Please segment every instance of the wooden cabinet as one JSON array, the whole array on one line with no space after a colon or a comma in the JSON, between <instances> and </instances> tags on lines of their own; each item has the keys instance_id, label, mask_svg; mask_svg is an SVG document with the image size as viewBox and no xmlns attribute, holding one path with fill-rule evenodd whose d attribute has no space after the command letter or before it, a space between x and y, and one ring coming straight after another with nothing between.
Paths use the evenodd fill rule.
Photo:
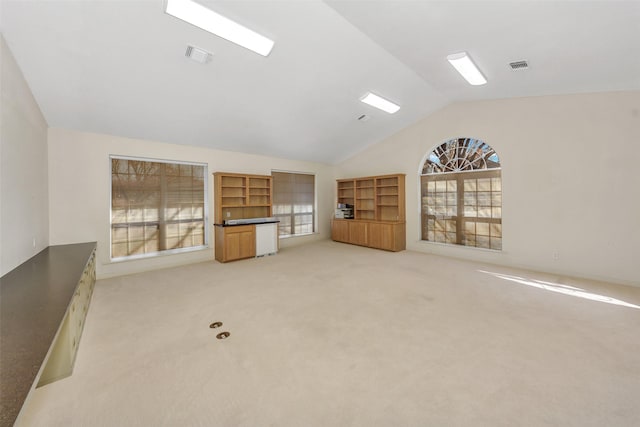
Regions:
<instances>
[{"instance_id":1,"label":"wooden cabinet","mask_svg":"<svg viewBox=\"0 0 640 427\"><path fill-rule=\"evenodd\" d=\"M337 180L337 203L354 205L354 219L333 219L332 224L332 239L336 241L393 251L398 251L406 249L405 202L405 174L386 175Z\"/></svg>"},{"instance_id":2,"label":"wooden cabinet","mask_svg":"<svg viewBox=\"0 0 640 427\"><path fill-rule=\"evenodd\" d=\"M349 242L349 222L345 220L339 221L341 220L333 220L331 229L332 235L332 240L340 242Z\"/></svg>"},{"instance_id":3,"label":"wooden cabinet","mask_svg":"<svg viewBox=\"0 0 640 427\"><path fill-rule=\"evenodd\" d=\"M215 259L221 262L226 262L241 259L255 257L256 249L255 225L240 225L236 226L215 226Z\"/></svg>"},{"instance_id":4,"label":"wooden cabinet","mask_svg":"<svg viewBox=\"0 0 640 427\"><path fill-rule=\"evenodd\" d=\"M391 251L400 251L406 249L406 226L404 222L388 222L359 220L339 219L332 220L332 239L335 241Z\"/></svg>"},{"instance_id":5,"label":"wooden cabinet","mask_svg":"<svg viewBox=\"0 0 640 427\"><path fill-rule=\"evenodd\" d=\"M215 207L214 222L217 224L222 224L224 220L237 219L270 217L272 214L272 177L267 175L252 175L221 172L214 173L215 199Z\"/></svg>"},{"instance_id":6,"label":"wooden cabinet","mask_svg":"<svg viewBox=\"0 0 640 427\"><path fill-rule=\"evenodd\" d=\"M349 234L349 238L348 243L356 244L357 245L368 246L368 227L369 223L362 221L344 220L348 221Z\"/></svg>"},{"instance_id":7,"label":"wooden cabinet","mask_svg":"<svg viewBox=\"0 0 640 427\"><path fill-rule=\"evenodd\" d=\"M374 248L392 251L397 251L404 250L406 246L406 232L405 223L392 223L372 222L368 224L368 246Z\"/></svg>"},{"instance_id":8,"label":"wooden cabinet","mask_svg":"<svg viewBox=\"0 0 640 427\"><path fill-rule=\"evenodd\" d=\"M221 262L225 262L252 257L256 257L256 240L255 225L245 225L223 226L225 220L231 220L272 217L272 177L267 175L256 175L221 172L214 172L215 198L215 212L214 216L215 230L215 259Z\"/></svg>"}]
</instances>

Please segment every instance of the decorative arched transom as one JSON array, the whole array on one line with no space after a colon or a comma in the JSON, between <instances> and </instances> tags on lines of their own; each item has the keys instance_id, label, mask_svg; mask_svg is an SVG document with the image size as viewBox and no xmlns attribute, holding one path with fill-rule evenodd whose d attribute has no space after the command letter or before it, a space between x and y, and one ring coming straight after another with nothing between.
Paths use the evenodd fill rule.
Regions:
<instances>
[{"instance_id":1,"label":"decorative arched transom","mask_svg":"<svg viewBox=\"0 0 640 427\"><path fill-rule=\"evenodd\" d=\"M469 138L460 138L447 141L434 149L427 157L422 169L422 175L429 174L449 172L457 172L500 168L500 160L494 149L484 142L480 140Z\"/></svg>"}]
</instances>

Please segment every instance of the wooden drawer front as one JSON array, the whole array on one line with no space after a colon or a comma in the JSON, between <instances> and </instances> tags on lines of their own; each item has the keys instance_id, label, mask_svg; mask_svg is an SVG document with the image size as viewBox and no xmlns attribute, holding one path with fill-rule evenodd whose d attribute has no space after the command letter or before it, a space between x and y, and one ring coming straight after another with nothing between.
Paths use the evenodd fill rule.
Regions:
<instances>
[{"instance_id":1,"label":"wooden drawer front","mask_svg":"<svg viewBox=\"0 0 640 427\"><path fill-rule=\"evenodd\" d=\"M235 226L232 226L224 227L225 234L229 234L227 235L234 234L246 233L248 232L252 233L254 231L255 225L239 225Z\"/></svg>"}]
</instances>

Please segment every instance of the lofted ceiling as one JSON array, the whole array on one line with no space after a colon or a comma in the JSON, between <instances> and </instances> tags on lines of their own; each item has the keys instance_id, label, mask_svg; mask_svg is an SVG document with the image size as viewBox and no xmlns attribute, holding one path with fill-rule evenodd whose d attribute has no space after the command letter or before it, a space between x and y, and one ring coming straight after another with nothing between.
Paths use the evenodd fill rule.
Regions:
<instances>
[{"instance_id":1,"label":"lofted ceiling","mask_svg":"<svg viewBox=\"0 0 640 427\"><path fill-rule=\"evenodd\" d=\"M355 1L283 0L227 1L197 0L204 5L276 41L270 56L262 57L164 13L164 0L122 1L22 1L0 0L0 27L49 125L91 132L328 163L339 162L452 102L540 95L640 89L640 1L413 1L399 0ZM489 80L485 86L469 86L446 61L447 54L467 50ZM401 105L400 111L390 116L358 101L370 90ZM185 58L186 45L193 45L213 53L212 61L203 65ZM513 72L507 63L527 59L530 68ZM357 120L364 113L371 118L367 121Z\"/></svg>"}]
</instances>

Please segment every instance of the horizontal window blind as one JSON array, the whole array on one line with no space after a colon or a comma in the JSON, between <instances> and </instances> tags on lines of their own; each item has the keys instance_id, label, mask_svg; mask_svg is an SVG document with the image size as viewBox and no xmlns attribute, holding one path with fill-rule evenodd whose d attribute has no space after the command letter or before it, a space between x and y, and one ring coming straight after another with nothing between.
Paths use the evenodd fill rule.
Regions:
<instances>
[{"instance_id":1,"label":"horizontal window blind","mask_svg":"<svg viewBox=\"0 0 640 427\"><path fill-rule=\"evenodd\" d=\"M206 173L204 165L161 162L112 157L111 162L112 171L111 214L111 257L116 258L153 253L176 249L202 246L206 244L205 231L205 181Z\"/></svg>"},{"instance_id":2,"label":"horizontal window blind","mask_svg":"<svg viewBox=\"0 0 640 427\"><path fill-rule=\"evenodd\" d=\"M280 220L279 227L279 236L285 236L309 234L314 233L315 215L314 209L315 201L315 176L311 174L279 172L272 172L273 186L273 215Z\"/></svg>"}]
</instances>

